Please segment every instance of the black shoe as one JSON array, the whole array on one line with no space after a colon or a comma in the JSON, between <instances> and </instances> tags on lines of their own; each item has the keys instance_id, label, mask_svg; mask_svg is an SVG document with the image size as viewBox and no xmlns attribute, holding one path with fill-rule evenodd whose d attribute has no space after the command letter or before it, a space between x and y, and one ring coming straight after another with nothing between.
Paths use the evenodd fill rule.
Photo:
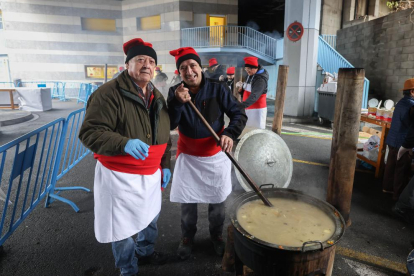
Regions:
<instances>
[{"instance_id":1,"label":"black shoe","mask_svg":"<svg viewBox=\"0 0 414 276\"><path fill-rule=\"evenodd\" d=\"M407 223L411 225L413 225L414 223L414 212L411 210L406 210L393 206L392 209L391 208L393 214Z\"/></svg>"},{"instance_id":2,"label":"black shoe","mask_svg":"<svg viewBox=\"0 0 414 276\"><path fill-rule=\"evenodd\" d=\"M168 258L166 255L160 252L158 252L154 251L151 255L147 256L138 256L138 264L139 266L149 264L158 265L162 265L166 263Z\"/></svg>"},{"instance_id":3,"label":"black shoe","mask_svg":"<svg viewBox=\"0 0 414 276\"><path fill-rule=\"evenodd\" d=\"M221 235L214 237L212 235L211 239L215 251L218 256L223 256L224 254L225 248L225 244L223 240Z\"/></svg>"},{"instance_id":4,"label":"black shoe","mask_svg":"<svg viewBox=\"0 0 414 276\"><path fill-rule=\"evenodd\" d=\"M177 252L177 254L181 260L185 260L189 258L191 254L193 245L193 240L185 237L181 239Z\"/></svg>"}]
</instances>

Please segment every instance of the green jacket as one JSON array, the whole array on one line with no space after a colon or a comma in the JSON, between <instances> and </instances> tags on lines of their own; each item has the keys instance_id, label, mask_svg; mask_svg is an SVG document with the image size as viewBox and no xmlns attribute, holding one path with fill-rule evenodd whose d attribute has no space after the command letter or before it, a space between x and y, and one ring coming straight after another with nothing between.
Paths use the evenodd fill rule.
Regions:
<instances>
[{"instance_id":1,"label":"green jacket","mask_svg":"<svg viewBox=\"0 0 414 276\"><path fill-rule=\"evenodd\" d=\"M125 154L124 148L128 140L133 139L139 139L149 145L157 145L167 143L167 147L161 161L162 168L170 168L171 147L170 132L170 122L167 108L165 100L159 91L155 87L153 92L154 96L148 111L136 88L126 70L115 79L108 82L103 85L92 94L88 100L85 118L80 130L79 137L83 144L93 152L102 155L111 156Z\"/></svg>"}]
</instances>

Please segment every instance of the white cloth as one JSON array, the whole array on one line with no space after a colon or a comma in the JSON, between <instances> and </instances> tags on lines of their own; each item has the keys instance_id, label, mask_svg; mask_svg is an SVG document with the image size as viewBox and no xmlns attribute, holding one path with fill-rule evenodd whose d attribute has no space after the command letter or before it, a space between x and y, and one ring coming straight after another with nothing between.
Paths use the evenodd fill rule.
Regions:
<instances>
[{"instance_id":1,"label":"white cloth","mask_svg":"<svg viewBox=\"0 0 414 276\"><path fill-rule=\"evenodd\" d=\"M223 202L231 192L232 188L231 181L231 162L225 153L221 152L209 157L199 157L181 153L178 157L175 165L170 196L170 202L189 203L212 203L214 204Z\"/></svg>"},{"instance_id":2,"label":"white cloth","mask_svg":"<svg viewBox=\"0 0 414 276\"><path fill-rule=\"evenodd\" d=\"M94 192L94 206L95 219L94 226L96 239L101 243L107 243L122 240L132 236L142 230L145 229L161 210L161 171L158 169L154 175L143 175L131 174L113 171L105 167L98 161L95 169Z\"/></svg>"},{"instance_id":3,"label":"white cloth","mask_svg":"<svg viewBox=\"0 0 414 276\"><path fill-rule=\"evenodd\" d=\"M246 127L249 127L257 129L264 129L266 128L267 108L266 106L265 108L255 109L246 109L246 114L248 118L246 125Z\"/></svg>"},{"instance_id":4,"label":"white cloth","mask_svg":"<svg viewBox=\"0 0 414 276\"><path fill-rule=\"evenodd\" d=\"M246 127L249 127L257 129L264 129L266 128L267 108L266 106L265 108L253 109L246 109L246 115L248 118L246 125ZM248 92L251 92L251 83L244 83L243 85L243 89Z\"/></svg>"},{"instance_id":5,"label":"white cloth","mask_svg":"<svg viewBox=\"0 0 414 276\"><path fill-rule=\"evenodd\" d=\"M19 103L21 110L32 111L44 111L52 109L51 88L33 88L27 87L29 88L16 88L14 96L15 102Z\"/></svg>"}]
</instances>

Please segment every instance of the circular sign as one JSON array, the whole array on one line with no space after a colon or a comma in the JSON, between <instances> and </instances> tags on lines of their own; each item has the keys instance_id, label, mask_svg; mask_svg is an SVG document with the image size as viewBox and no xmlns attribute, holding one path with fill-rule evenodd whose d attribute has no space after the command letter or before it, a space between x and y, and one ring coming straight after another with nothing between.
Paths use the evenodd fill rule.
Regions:
<instances>
[{"instance_id":1,"label":"circular sign","mask_svg":"<svg viewBox=\"0 0 414 276\"><path fill-rule=\"evenodd\" d=\"M297 22L293 22L295 23L290 24L287 29L287 33L288 39L295 42L296 41L300 40L303 35L304 31L304 29L301 23Z\"/></svg>"}]
</instances>

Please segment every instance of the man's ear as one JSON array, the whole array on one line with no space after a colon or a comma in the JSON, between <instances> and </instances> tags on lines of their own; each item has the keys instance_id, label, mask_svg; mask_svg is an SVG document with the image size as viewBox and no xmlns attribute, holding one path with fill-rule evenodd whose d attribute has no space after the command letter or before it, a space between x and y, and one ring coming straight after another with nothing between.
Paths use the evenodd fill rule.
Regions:
<instances>
[{"instance_id":1,"label":"man's ear","mask_svg":"<svg viewBox=\"0 0 414 276\"><path fill-rule=\"evenodd\" d=\"M127 63L125 63L125 69L129 69L129 62Z\"/></svg>"}]
</instances>

